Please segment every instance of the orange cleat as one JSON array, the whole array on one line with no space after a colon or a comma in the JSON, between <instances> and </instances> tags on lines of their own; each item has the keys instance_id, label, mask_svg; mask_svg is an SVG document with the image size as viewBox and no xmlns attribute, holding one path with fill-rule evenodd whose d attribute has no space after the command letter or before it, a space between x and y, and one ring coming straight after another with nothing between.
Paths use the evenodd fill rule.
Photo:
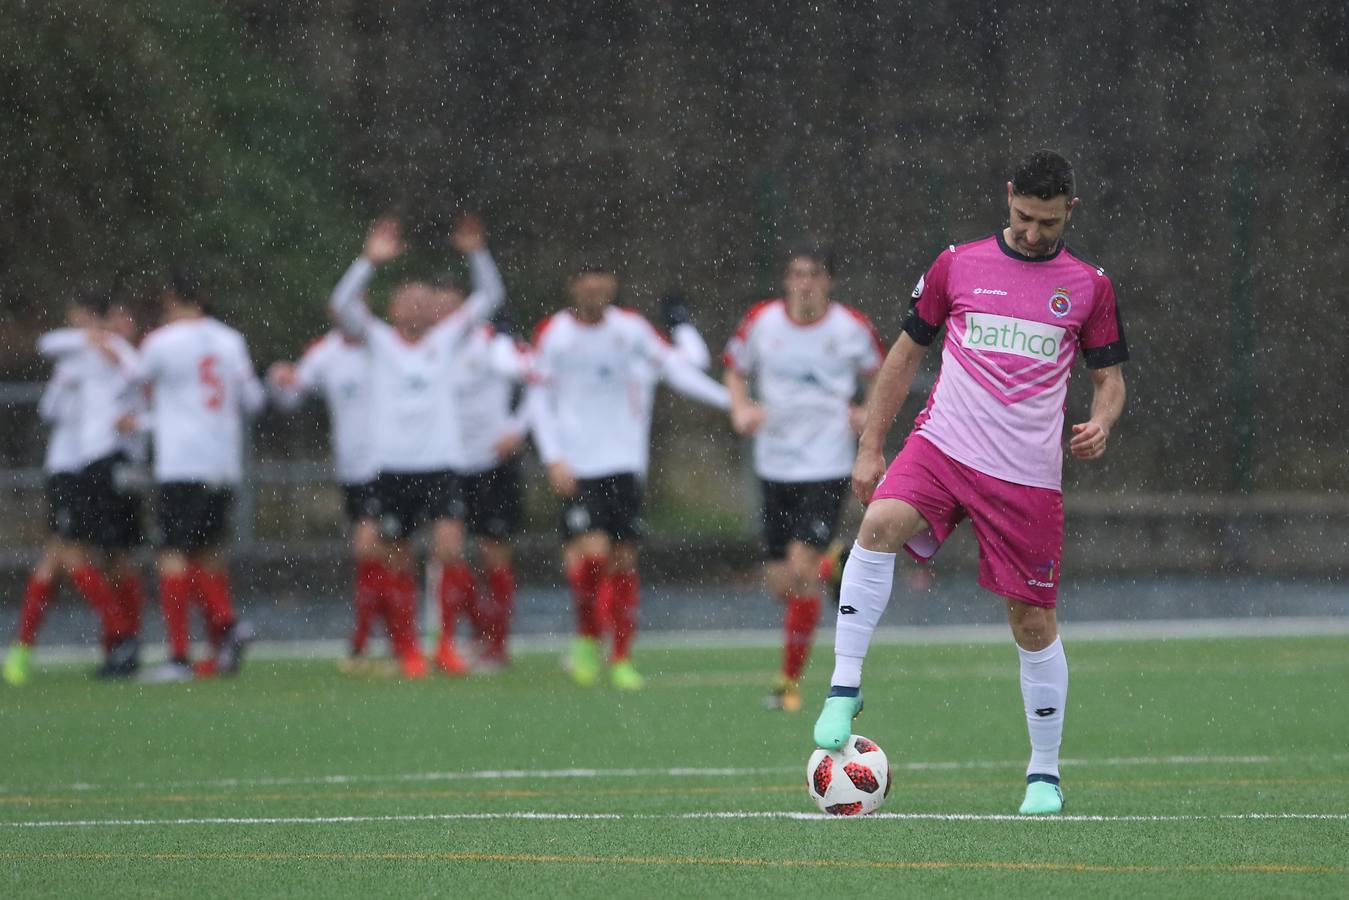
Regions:
<instances>
[{"instance_id":1,"label":"orange cleat","mask_svg":"<svg viewBox=\"0 0 1349 900\"><path fill-rule=\"evenodd\" d=\"M205 659L199 660L193 664L193 674L198 679L215 677L219 673L217 663L215 657L210 657Z\"/></svg>"},{"instance_id":2,"label":"orange cleat","mask_svg":"<svg viewBox=\"0 0 1349 900\"><path fill-rule=\"evenodd\" d=\"M447 641L442 641L436 655L436 663L441 670L451 676L462 676L468 674L470 670L470 666L457 652L453 645Z\"/></svg>"},{"instance_id":3,"label":"orange cleat","mask_svg":"<svg viewBox=\"0 0 1349 900\"><path fill-rule=\"evenodd\" d=\"M419 651L403 656L400 662L402 677L411 680L426 679L430 673L425 659Z\"/></svg>"}]
</instances>

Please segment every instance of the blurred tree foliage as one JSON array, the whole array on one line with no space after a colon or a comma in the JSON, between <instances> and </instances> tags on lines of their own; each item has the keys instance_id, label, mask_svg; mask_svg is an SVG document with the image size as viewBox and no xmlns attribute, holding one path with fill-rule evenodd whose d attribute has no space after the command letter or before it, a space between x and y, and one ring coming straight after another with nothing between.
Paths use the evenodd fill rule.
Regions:
<instances>
[{"instance_id":1,"label":"blurred tree foliage","mask_svg":"<svg viewBox=\"0 0 1349 900\"><path fill-rule=\"evenodd\" d=\"M564 275L576 257L604 251L623 265L628 303L651 312L656 293L675 280L691 289L699 323L716 349L749 302L775 289L783 243L804 231L834 236L842 253L838 296L871 314L887 338L896 336L911 286L942 245L989 234L1004 218L1003 185L1014 159L1035 146L1056 146L1076 162L1083 201L1070 241L1115 278L1135 359L1128 372L1132 400L1112 459L1097 467L1069 465L1069 484L1097 489L1212 490L1231 486L1237 439L1231 411L1249 399L1254 418L1254 484L1266 488L1334 488L1349 482L1344 396L1330 361L1349 341L1349 255L1338 249L1349 206L1349 7L1337 0L1300 4L1297 13L1251 0L1093 1L1026 5L941 0L923 5L750 0L726 5L662 2L444 3L431 0L188 0L118 4L2 0L7 22L0 40L0 83L9 113L0 124L5 165L0 177L0 294L7 319L52 319L44 305L79 278L136 277L174 256L208 262L226 313L247 330L261 360L294 352L321 323L321 298L356 250L365 221L389 208L406 214L418 253L400 271L444 266L443 235L460 210L484 214L520 321L530 321L560 304ZM1245 171L1254 187L1246 261L1255 299L1243 322L1233 322L1235 181ZM1077 377L1070 407L1084 409L1086 379Z\"/></svg>"},{"instance_id":2,"label":"blurred tree foliage","mask_svg":"<svg viewBox=\"0 0 1349 900\"><path fill-rule=\"evenodd\" d=\"M287 330L313 327L322 317L319 298L340 254L333 247L356 227L347 210L347 193L335 179L335 136L323 112L323 102L263 55L245 50L238 16L211 3L158 0L111 4L89 0L56 0L40 3L7 1L0 38L0 94L6 99L0 123L0 255L0 316L18 335L55 321L69 292L85 285L116 285L152 313L157 277L169 262L184 261L206 273L222 317L239 321L263 349L274 350ZM4 347L9 369L22 360L13 345Z\"/></svg>"}]
</instances>

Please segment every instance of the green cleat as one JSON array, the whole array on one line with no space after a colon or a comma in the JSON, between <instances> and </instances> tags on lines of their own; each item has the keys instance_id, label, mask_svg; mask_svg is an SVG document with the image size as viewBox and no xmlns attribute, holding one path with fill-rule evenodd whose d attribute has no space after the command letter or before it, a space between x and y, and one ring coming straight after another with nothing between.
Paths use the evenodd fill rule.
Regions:
<instances>
[{"instance_id":1,"label":"green cleat","mask_svg":"<svg viewBox=\"0 0 1349 900\"><path fill-rule=\"evenodd\" d=\"M628 691L639 690L644 686L645 680L637 671L630 659L624 659L612 664L610 672L612 685L617 689Z\"/></svg>"},{"instance_id":2,"label":"green cleat","mask_svg":"<svg viewBox=\"0 0 1349 900\"><path fill-rule=\"evenodd\" d=\"M601 667L598 640L590 637L578 636L573 640L568 661L568 666L572 677L576 684L583 687L592 687L598 684L601 676Z\"/></svg>"},{"instance_id":3,"label":"green cleat","mask_svg":"<svg viewBox=\"0 0 1349 900\"><path fill-rule=\"evenodd\" d=\"M1062 790L1058 784L1042 780L1028 782L1024 799L1019 809L1019 815L1049 815L1061 813L1064 803Z\"/></svg>"},{"instance_id":4,"label":"green cleat","mask_svg":"<svg viewBox=\"0 0 1349 900\"><path fill-rule=\"evenodd\" d=\"M3 669L0 673L3 677L4 681L13 686L21 686L27 682L31 673L31 650L27 645L15 642L11 647L6 657Z\"/></svg>"},{"instance_id":5,"label":"green cleat","mask_svg":"<svg viewBox=\"0 0 1349 900\"><path fill-rule=\"evenodd\" d=\"M837 750L843 747L852 732L852 721L862 712L863 702L860 693L857 697L835 696L828 697L814 727L814 740L818 747L828 750Z\"/></svg>"}]
</instances>

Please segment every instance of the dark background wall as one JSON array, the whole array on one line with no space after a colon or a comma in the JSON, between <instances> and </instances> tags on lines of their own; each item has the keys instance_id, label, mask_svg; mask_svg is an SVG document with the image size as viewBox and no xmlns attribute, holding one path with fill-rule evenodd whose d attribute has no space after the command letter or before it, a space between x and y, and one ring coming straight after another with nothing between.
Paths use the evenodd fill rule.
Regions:
<instances>
[{"instance_id":1,"label":"dark background wall","mask_svg":"<svg viewBox=\"0 0 1349 900\"><path fill-rule=\"evenodd\" d=\"M151 274L168 258L192 258L209 269L222 315L249 334L259 364L296 353L323 325L322 301L374 215L393 209L408 218L417 251L379 283L445 264L444 235L456 212L472 209L484 215L519 318L528 322L558 305L568 264L598 248L622 262L628 302L649 312L660 289L677 280L689 289L710 344L719 347L746 306L775 288L783 243L804 231L833 236L841 253L838 297L865 310L893 340L913 283L944 244L986 235L1003 222L1003 186L1015 158L1034 146L1055 146L1075 161L1083 203L1070 242L1115 278L1135 361L1127 369L1132 400L1112 459L1097 467L1069 466L1069 486L1094 491L1337 490L1349 480L1339 359L1348 343L1349 260L1341 233L1349 206L1349 11L1338 1L1283 6L1250 2L900 3L455 3L354 0L100 3L0 1L0 98L0 368L10 377L42 377L30 339L59 319L60 300L78 283L113 281L145 301ZM1085 409L1085 378L1078 377L1071 408Z\"/></svg>"}]
</instances>

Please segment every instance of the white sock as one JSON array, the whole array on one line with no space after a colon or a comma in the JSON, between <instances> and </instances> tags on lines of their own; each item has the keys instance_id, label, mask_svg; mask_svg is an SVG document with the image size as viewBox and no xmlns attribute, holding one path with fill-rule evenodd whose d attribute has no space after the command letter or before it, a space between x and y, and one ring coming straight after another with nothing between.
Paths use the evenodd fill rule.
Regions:
<instances>
[{"instance_id":1,"label":"white sock","mask_svg":"<svg viewBox=\"0 0 1349 900\"><path fill-rule=\"evenodd\" d=\"M1057 636L1051 645L1039 651L1028 651L1018 646L1020 661L1020 681L1031 747L1031 755L1026 774L1044 774L1059 777L1059 757L1068 684L1068 668L1061 641Z\"/></svg>"},{"instance_id":2,"label":"white sock","mask_svg":"<svg viewBox=\"0 0 1349 900\"><path fill-rule=\"evenodd\" d=\"M872 635L889 601L893 582L896 554L867 550L855 542L843 570L835 640L835 667L830 686L860 687L862 666Z\"/></svg>"}]
</instances>

